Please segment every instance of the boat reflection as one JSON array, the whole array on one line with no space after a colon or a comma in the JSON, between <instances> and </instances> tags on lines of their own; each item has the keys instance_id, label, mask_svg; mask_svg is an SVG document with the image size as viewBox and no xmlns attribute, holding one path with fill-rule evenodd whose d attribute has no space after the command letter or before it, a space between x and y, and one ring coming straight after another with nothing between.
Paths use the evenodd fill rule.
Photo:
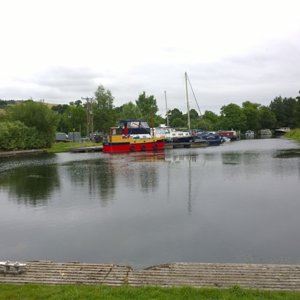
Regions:
<instances>
[{"instance_id":1,"label":"boat reflection","mask_svg":"<svg viewBox=\"0 0 300 300\"><path fill-rule=\"evenodd\" d=\"M63 165L70 179L70 183L73 189L81 188L81 190L85 190L90 196L97 194L100 201L101 201L102 205L106 206L109 200L113 198L115 191L115 173L113 164L111 160L99 159L94 159L92 160L72 161L67 163Z\"/></svg>"}]
</instances>

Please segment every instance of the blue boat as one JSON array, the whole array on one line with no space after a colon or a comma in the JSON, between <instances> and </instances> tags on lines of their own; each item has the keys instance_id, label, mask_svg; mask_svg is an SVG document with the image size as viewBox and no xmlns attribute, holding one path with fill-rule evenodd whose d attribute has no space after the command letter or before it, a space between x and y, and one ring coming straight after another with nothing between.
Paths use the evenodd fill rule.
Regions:
<instances>
[{"instance_id":1,"label":"blue boat","mask_svg":"<svg viewBox=\"0 0 300 300\"><path fill-rule=\"evenodd\" d=\"M207 141L209 146L217 146L224 142L224 139L219 135L215 133L211 132L197 132L196 137L196 138L200 138Z\"/></svg>"}]
</instances>

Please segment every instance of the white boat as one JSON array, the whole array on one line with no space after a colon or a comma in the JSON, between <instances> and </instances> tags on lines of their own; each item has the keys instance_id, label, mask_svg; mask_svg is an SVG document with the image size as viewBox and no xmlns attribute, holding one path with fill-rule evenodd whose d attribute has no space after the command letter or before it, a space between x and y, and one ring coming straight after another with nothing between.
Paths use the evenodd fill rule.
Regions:
<instances>
[{"instance_id":1,"label":"white boat","mask_svg":"<svg viewBox=\"0 0 300 300\"><path fill-rule=\"evenodd\" d=\"M284 135L286 133L290 131L290 128L288 127L283 127L275 129L275 135L278 136Z\"/></svg>"},{"instance_id":2,"label":"white boat","mask_svg":"<svg viewBox=\"0 0 300 300\"><path fill-rule=\"evenodd\" d=\"M269 129L261 129L259 132L260 137L263 138L268 138L272 137L272 131Z\"/></svg>"},{"instance_id":3,"label":"white boat","mask_svg":"<svg viewBox=\"0 0 300 300\"><path fill-rule=\"evenodd\" d=\"M176 143L191 142L192 142L193 138L191 134L187 131L179 131L171 127L164 125L160 125L160 126L153 129L154 136L157 138L165 137L164 138L166 142Z\"/></svg>"},{"instance_id":4,"label":"white boat","mask_svg":"<svg viewBox=\"0 0 300 300\"><path fill-rule=\"evenodd\" d=\"M254 131L250 130L247 130L245 133L245 138L248 139L252 139L256 136L255 135Z\"/></svg>"}]
</instances>

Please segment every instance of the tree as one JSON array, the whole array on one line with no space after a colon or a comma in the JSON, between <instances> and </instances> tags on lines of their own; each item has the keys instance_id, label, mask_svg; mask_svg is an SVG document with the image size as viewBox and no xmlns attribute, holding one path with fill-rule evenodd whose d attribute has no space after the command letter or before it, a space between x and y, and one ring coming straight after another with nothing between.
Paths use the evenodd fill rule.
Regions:
<instances>
[{"instance_id":1,"label":"tree","mask_svg":"<svg viewBox=\"0 0 300 300\"><path fill-rule=\"evenodd\" d=\"M199 118L199 114L198 113L195 109L191 109L190 112L190 119L193 120L197 120Z\"/></svg>"},{"instance_id":2,"label":"tree","mask_svg":"<svg viewBox=\"0 0 300 300\"><path fill-rule=\"evenodd\" d=\"M82 106L82 102L79 100L77 100L81 102L74 102L76 103L70 102L68 109L64 112L63 119L65 125L66 123L68 130L66 131L70 132L71 131L86 132L86 109Z\"/></svg>"},{"instance_id":3,"label":"tree","mask_svg":"<svg viewBox=\"0 0 300 300\"><path fill-rule=\"evenodd\" d=\"M191 109L190 112L190 124L192 129L195 129L199 127L198 125L199 121L199 115L197 111L195 109ZM185 117L187 121L188 119L188 117L186 113L184 116Z\"/></svg>"},{"instance_id":4,"label":"tree","mask_svg":"<svg viewBox=\"0 0 300 300\"><path fill-rule=\"evenodd\" d=\"M62 114L68 109L69 105L67 104L58 104L60 105L56 105L51 108L51 110L52 110L60 114Z\"/></svg>"},{"instance_id":5,"label":"tree","mask_svg":"<svg viewBox=\"0 0 300 300\"><path fill-rule=\"evenodd\" d=\"M187 123L187 119L184 119L183 113L179 110L180 109L175 108L174 109L168 112L169 116L169 123L171 127L182 127L186 125Z\"/></svg>"},{"instance_id":6,"label":"tree","mask_svg":"<svg viewBox=\"0 0 300 300\"><path fill-rule=\"evenodd\" d=\"M62 132L67 132L71 129L68 126L67 122L67 118L65 118L65 112L69 109L69 105L67 104L60 104L52 107L51 110L57 113L58 122L57 125L57 131Z\"/></svg>"},{"instance_id":7,"label":"tree","mask_svg":"<svg viewBox=\"0 0 300 300\"><path fill-rule=\"evenodd\" d=\"M110 90L106 90L103 86L104 85L99 85L95 93L95 101L93 104L92 109L94 117L94 129L99 130L97 131L107 132L111 126L112 127L116 122L116 114L113 108L113 101L114 99L112 95Z\"/></svg>"},{"instance_id":8,"label":"tree","mask_svg":"<svg viewBox=\"0 0 300 300\"><path fill-rule=\"evenodd\" d=\"M295 118L296 122L295 123L295 127L300 128L300 96L298 96L296 97L297 101L295 109Z\"/></svg>"},{"instance_id":9,"label":"tree","mask_svg":"<svg viewBox=\"0 0 300 300\"><path fill-rule=\"evenodd\" d=\"M106 89L105 89L103 85L99 85L97 88L97 90L95 92L95 98L97 106L100 110L106 110L113 109L113 101L114 99L112 95L110 90Z\"/></svg>"},{"instance_id":10,"label":"tree","mask_svg":"<svg viewBox=\"0 0 300 300\"><path fill-rule=\"evenodd\" d=\"M223 106L222 105L221 112L221 122L220 122L223 129L228 130L232 129L244 131L246 130L246 117L243 112L241 108L241 107L236 104L231 103L231 104Z\"/></svg>"},{"instance_id":11,"label":"tree","mask_svg":"<svg viewBox=\"0 0 300 300\"><path fill-rule=\"evenodd\" d=\"M242 103L242 110L244 114L246 117L246 129L249 130L257 131L260 127L259 109L260 105L260 104L253 103L249 101L247 101Z\"/></svg>"},{"instance_id":12,"label":"tree","mask_svg":"<svg viewBox=\"0 0 300 300\"><path fill-rule=\"evenodd\" d=\"M158 107L156 101L156 100L153 95L149 96L146 96L146 94L144 91L143 93L139 95L138 100L136 100L136 104L141 114L142 118L146 121L147 121L150 126L154 126L154 122L155 116L158 111Z\"/></svg>"},{"instance_id":13,"label":"tree","mask_svg":"<svg viewBox=\"0 0 300 300\"><path fill-rule=\"evenodd\" d=\"M48 106L43 103L39 102L34 102L33 100L29 100L9 107L8 110L8 116L11 121L20 121L28 127L36 129L40 140L44 141L44 147L50 147L55 139L55 133L58 120L57 116Z\"/></svg>"},{"instance_id":14,"label":"tree","mask_svg":"<svg viewBox=\"0 0 300 300\"><path fill-rule=\"evenodd\" d=\"M220 117L216 114L213 112L209 111L205 111L205 112L200 120L199 120L198 124L198 128L210 131L215 131L219 129Z\"/></svg>"},{"instance_id":15,"label":"tree","mask_svg":"<svg viewBox=\"0 0 300 300\"><path fill-rule=\"evenodd\" d=\"M272 111L269 107L264 106L260 106L259 109L259 118L260 128L258 129L273 129L276 127L276 123L277 123L275 114Z\"/></svg>"},{"instance_id":16,"label":"tree","mask_svg":"<svg viewBox=\"0 0 300 300\"><path fill-rule=\"evenodd\" d=\"M287 98L277 97L270 103L270 107L272 111L275 115L277 120L277 127L289 127L293 128L297 126L298 121L297 114L297 103L296 99L292 98Z\"/></svg>"},{"instance_id":17,"label":"tree","mask_svg":"<svg viewBox=\"0 0 300 300\"><path fill-rule=\"evenodd\" d=\"M186 122L181 118L174 118L172 121L172 127L179 128L184 128L182 127L186 126Z\"/></svg>"},{"instance_id":18,"label":"tree","mask_svg":"<svg viewBox=\"0 0 300 300\"><path fill-rule=\"evenodd\" d=\"M132 103L134 102L130 102L125 104L120 107L119 118L122 119L140 119L142 118L141 113L139 109L136 104Z\"/></svg>"}]
</instances>

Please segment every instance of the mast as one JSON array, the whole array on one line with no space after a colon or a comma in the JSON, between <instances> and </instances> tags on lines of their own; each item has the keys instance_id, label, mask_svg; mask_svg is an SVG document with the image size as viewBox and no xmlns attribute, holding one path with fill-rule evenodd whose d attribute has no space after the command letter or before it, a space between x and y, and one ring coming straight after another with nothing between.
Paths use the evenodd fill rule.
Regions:
<instances>
[{"instance_id":1,"label":"mast","mask_svg":"<svg viewBox=\"0 0 300 300\"><path fill-rule=\"evenodd\" d=\"M164 91L165 97L166 112L166 118L167 124L165 125L169 126L169 119L168 114L167 99L167 95L166 91Z\"/></svg>"},{"instance_id":2,"label":"mast","mask_svg":"<svg viewBox=\"0 0 300 300\"><path fill-rule=\"evenodd\" d=\"M187 107L188 123L188 127L189 131L191 129L190 122L190 109L189 104L188 93L188 89L187 80L188 82L187 76L187 72L185 72L185 77L186 93Z\"/></svg>"}]
</instances>

